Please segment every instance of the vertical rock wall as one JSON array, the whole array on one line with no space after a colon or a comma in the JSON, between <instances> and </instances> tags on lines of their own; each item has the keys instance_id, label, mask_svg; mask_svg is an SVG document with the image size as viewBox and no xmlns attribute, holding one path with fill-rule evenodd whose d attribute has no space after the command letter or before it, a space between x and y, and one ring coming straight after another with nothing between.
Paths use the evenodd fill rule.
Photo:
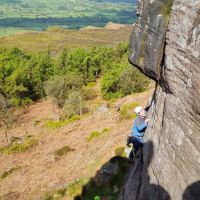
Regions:
<instances>
[{"instance_id":1,"label":"vertical rock wall","mask_svg":"<svg viewBox=\"0 0 200 200\"><path fill-rule=\"evenodd\" d=\"M129 60L148 76L158 81L149 114L151 119L145 135L147 141L141 154L141 157L133 167L121 193L120 200L160 200L164 199L181 200L196 200L200 199L200 0L174 0L167 30L163 37L163 32L159 32L165 40L156 41L150 45L149 41L153 41L147 37L145 41L144 62L138 62L142 46L142 37L136 37L151 29L147 25L146 29L141 29L138 31L137 27L142 26L141 22L143 17L151 19L151 12L145 14L141 14L138 24L134 30L131 38L130 53ZM153 0L149 1L143 0L140 5L142 4L142 10L150 11L153 4L160 1ZM151 50L152 45L156 46L157 52L150 52L147 56L146 53ZM157 19L158 15L153 18Z\"/></svg>"}]
</instances>

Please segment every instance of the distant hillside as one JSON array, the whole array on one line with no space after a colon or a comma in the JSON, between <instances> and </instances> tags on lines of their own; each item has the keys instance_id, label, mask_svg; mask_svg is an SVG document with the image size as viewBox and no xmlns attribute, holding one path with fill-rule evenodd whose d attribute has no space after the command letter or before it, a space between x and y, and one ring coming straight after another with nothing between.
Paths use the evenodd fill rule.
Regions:
<instances>
[{"instance_id":1,"label":"distant hillside","mask_svg":"<svg viewBox=\"0 0 200 200\"><path fill-rule=\"evenodd\" d=\"M66 47L68 48L85 47L101 46L116 47L120 43L127 43L133 26L125 26L118 24L108 23L106 28L97 29L89 27L84 30L66 30L62 28L54 27L47 30L49 31L39 32L31 32L5 37L0 38L0 46L8 48L16 47L28 52L33 52L46 51L49 47L54 55L56 55ZM115 30L117 27L117 31Z\"/></svg>"},{"instance_id":2,"label":"distant hillside","mask_svg":"<svg viewBox=\"0 0 200 200\"><path fill-rule=\"evenodd\" d=\"M112 21L116 23L131 24L134 22L135 16L136 0L124 0L126 1L118 0L59 0L55 1L51 0L45 0L41 1L37 0L32 1L30 0L0 0L0 35L7 35L18 32L23 32L27 30L43 30L51 26L61 26L68 29L78 29L87 26L98 26L103 27L108 21Z\"/></svg>"}]
</instances>

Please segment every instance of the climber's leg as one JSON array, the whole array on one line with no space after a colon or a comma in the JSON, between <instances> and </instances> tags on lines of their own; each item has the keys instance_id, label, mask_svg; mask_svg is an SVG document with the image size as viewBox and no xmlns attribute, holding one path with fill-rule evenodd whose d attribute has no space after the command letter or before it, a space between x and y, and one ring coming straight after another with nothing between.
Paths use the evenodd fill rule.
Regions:
<instances>
[{"instance_id":1,"label":"climber's leg","mask_svg":"<svg viewBox=\"0 0 200 200\"><path fill-rule=\"evenodd\" d=\"M138 151L142 148L143 144L143 142L138 140L139 139L135 139L133 140L134 152L135 156L136 155Z\"/></svg>"},{"instance_id":2,"label":"climber's leg","mask_svg":"<svg viewBox=\"0 0 200 200\"><path fill-rule=\"evenodd\" d=\"M127 139L127 145L128 147L131 143L132 145L134 140L133 136L129 136Z\"/></svg>"},{"instance_id":3,"label":"climber's leg","mask_svg":"<svg viewBox=\"0 0 200 200\"><path fill-rule=\"evenodd\" d=\"M129 158L132 162L134 157L133 150L133 148L130 153Z\"/></svg>"}]
</instances>

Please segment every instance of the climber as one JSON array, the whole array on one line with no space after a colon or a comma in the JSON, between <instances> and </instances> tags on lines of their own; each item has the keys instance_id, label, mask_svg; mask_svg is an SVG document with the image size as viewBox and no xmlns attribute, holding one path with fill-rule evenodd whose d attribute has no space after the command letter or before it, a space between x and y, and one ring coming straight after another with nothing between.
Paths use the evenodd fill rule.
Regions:
<instances>
[{"instance_id":1,"label":"climber","mask_svg":"<svg viewBox=\"0 0 200 200\"><path fill-rule=\"evenodd\" d=\"M138 151L143 145L144 141L143 138L145 130L147 127L149 119L146 118L146 110L141 107L142 106L138 106L135 108L135 112L137 116L135 120L134 121L133 127L127 141L127 143L128 147L131 143L133 144L134 152L132 151L129 157L131 159L133 159L133 156L136 155ZM132 154L134 153L134 155Z\"/></svg>"}]
</instances>

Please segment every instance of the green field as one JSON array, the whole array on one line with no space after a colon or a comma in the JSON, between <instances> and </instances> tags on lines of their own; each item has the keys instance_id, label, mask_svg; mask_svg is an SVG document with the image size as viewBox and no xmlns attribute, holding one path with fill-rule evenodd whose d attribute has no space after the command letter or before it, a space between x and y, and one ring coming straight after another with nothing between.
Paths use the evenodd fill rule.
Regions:
<instances>
[{"instance_id":1,"label":"green field","mask_svg":"<svg viewBox=\"0 0 200 200\"><path fill-rule=\"evenodd\" d=\"M136 0L72 0L45 0L41 1L37 0L32 1L30 0L0 0L0 36L4 36L18 32L23 32L27 30L35 30L39 31L44 30L51 26L61 26L68 29L78 29L89 25L102 27L109 21L125 24L131 24L135 21L135 16Z\"/></svg>"}]
</instances>

